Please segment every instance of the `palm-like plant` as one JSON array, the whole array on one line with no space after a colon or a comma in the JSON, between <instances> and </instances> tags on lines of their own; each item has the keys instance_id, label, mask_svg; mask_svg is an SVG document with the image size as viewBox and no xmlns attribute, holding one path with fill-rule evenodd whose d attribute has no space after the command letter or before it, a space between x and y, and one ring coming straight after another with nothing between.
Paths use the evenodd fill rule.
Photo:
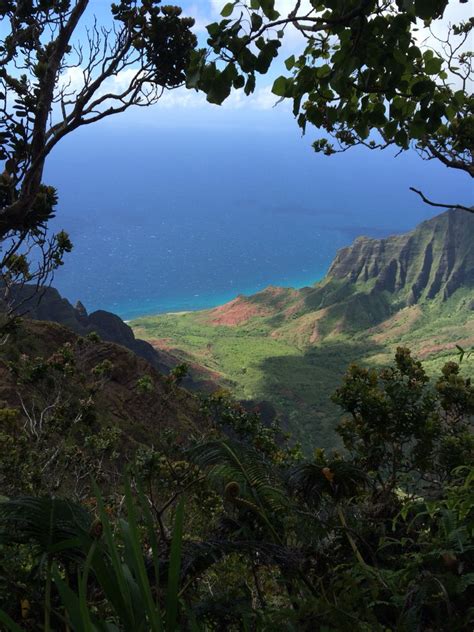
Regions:
<instances>
[{"instance_id":1,"label":"palm-like plant","mask_svg":"<svg viewBox=\"0 0 474 632\"><path fill-rule=\"evenodd\" d=\"M93 521L91 514L82 506L67 500L51 497L31 497L25 496L0 502L0 544L5 545L31 543L41 557L61 554L65 557L83 557L83 551L90 546L91 536L91 528Z\"/></svg>"},{"instance_id":2,"label":"palm-like plant","mask_svg":"<svg viewBox=\"0 0 474 632\"><path fill-rule=\"evenodd\" d=\"M45 575L44 606L44 628L47 632L50 628L52 587L52 565L55 558L65 563L73 561L77 562L84 559L85 552L90 548L92 517L83 507L63 499L44 497L37 498L24 496L0 503L0 545L8 546L14 544L30 544L36 561L33 565L32 574Z\"/></svg>"},{"instance_id":3,"label":"palm-like plant","mask_svg":"<svg viewBox=\"0 0 474 632\"><path fill-rule=\"evenodd\" d=\"M90 514L77 505L55 499L38 499L24 498L4 503L0 512L0 526L4 542L30 542L47 559L46 572L44 632L51 631L52 587L56 587L62 607L54 610L56 617L76 632L122 631L153 632L170 632L176 630L179 610L179 592L183 511L183 505L178 506L169 553L167 587L162 590L160 584L158 544L153 524L145 501L140 503L144 517L147 539L150 544L156 585L152 584L147 569L139 527L137 510L133 502L131 488L127 482L125 492L127 520L120 520L118 529L114 531L106 512L102 499L97 492L99 519L94 523ZM68 557L79 561L77 589L70 587L63 562ZM100 617L91 605L89 592L92 578L95 590L105 597L106 613ZM18 632L22 629L5 613L0 610L0 621L12 632ZM17 530L13 538L7 535L8 526L16 524Z\"/></svg>"},{"instance_id":4,"label":"palm-like plant","mask_svg":"<svg viewBox=\"0 0 474 632\"><path fill-rule=\"evenodd\" d=\"M263 455L240 443L227 440L217 440L206 442L198 445L192 449L190 455L192 460L204 470L213 484L222 492L226 500L244 508L245 506L266 523L273 534L276 526L275 518L287 511L289 507L289 501L283 484L283 480L278 471Z\"/></svg>"}]
</instances>

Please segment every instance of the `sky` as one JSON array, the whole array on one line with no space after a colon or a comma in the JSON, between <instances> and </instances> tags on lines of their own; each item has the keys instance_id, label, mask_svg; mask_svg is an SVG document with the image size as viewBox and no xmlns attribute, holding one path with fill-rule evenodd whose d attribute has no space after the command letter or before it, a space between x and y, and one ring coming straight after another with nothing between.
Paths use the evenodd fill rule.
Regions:
<instances>
[{"instance_id":1,"label":"sky","mask_svg":"<svg viewBox=\"0 0 474 632\"><path fill-rule=\"evenodd\" d=\"M151 134L170 129L189 130L189 134L201 137L203 130L221 130L223 134L234 135L252 130L277 134L285 132L300 138L301 133L292 115L290 102L277 103L279 99L271 93L271 86L276 76L285 72L283 62L290 55L301 51L302 35L290 27L286 32L279 58L267 75L259 78L255 93L247 97L242 90L236 91L220 106L209 104L201 93L183 88L169 91L153 106L145 108L133 108L121 115L112 117L84 132L99 138L102 132L112 129L119 133L135 130L139 133L145 131ZM176 0L183 8L183 14L193 16L196 20L195 30L201 45L206 46L206 25L221 18L220 11L226 0ZM453 174L451 169L446 178L446 201L472 204L472 190L462 179L468 180L468 176ZM471 6L452 0L448 6L443 20L435 22L433 30L437 36L443 36L449 23L456 23L470 16ZM110 0L91 0L85 21L90 22L95 15L100 25L110 23ZM276 0L276 8L285 16L294 6L294 0ZM308 127L308 133L300 140L307 148L319 136L318 131ZM360 159L360 155L348 152L340 162L349 169ZM378 155L386 169L393 168L393 152ZM425 41L429 34L420 24L419 39L420 43ZM410 176L411 166L403 173L403 166L397 165L396 172ZM128 78L115 77L113 81L117 86ZM301 11L309 7L309 0L302 0ZM427 168L427 174L436 172ZM439 191L439 181L434 188Z\"/></svg>"}]
</instances>

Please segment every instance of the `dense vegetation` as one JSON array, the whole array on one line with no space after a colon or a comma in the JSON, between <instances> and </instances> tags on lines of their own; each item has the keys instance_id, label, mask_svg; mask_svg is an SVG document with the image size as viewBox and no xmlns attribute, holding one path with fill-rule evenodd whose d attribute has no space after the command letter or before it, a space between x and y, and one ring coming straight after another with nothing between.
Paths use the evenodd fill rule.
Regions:
<instances>
[{"instance_id":1,"label":"dense vegetation","mask_svg":"<svg viewBox=\"0 0 474 632\"><path fill-rule=\"evenodd\" d=\"M47 496L20 496L0 503L1 604L5 612L0 615L6 629L83 630L266 629L311 630L466 630L473 623L474 537L474 442L470 420L474 412L474 389L455 363L448 363L432 385L421 366L406 349L398 349L393 368L376 371L352 365L333 400L347 412L338 430L344 445L343 453L318 451L305 459L296 445L292 447L276 427L266 427L227 397L217 394L204 401L202 413L210 421L209 429L180 443L165 433L155 445L141 445L129 459L128 476L101 495L97 489L75 490L69 501ZM28 480L9 473L18 494L25 494Z\"/></svg>"}]
</instances>

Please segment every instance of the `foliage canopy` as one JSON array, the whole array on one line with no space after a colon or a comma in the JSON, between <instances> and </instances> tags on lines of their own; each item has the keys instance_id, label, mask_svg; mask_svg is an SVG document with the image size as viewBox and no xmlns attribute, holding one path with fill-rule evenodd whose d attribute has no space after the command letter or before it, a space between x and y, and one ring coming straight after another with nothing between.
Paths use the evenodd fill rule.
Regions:
<instances>
[{"instance_id":1,"label":"foliage canopy","mask_svg":"<svg viewBox=\"0 0 474 632\"><path fill-rule=\"evenodd\" d=\"M208 25L209 43L217 59L208 62L205 54L193 53L187 85L205 90L209 101L220 104L228 97L232 89L243 89L247 95L255 91L257 75L267 73L278 56L288 29L296 29L301 37L301 53L285 60L288 73L274 80L273 92L276 96L293 101L293 112L302 130L311 124L324 133L313 145L314 149L327 155L358 145L374 148L384 148L393 145L403 151L413 145L424 158L440 160L446 166L474 176L472 148L474 144L474 99L469 90L472 67L472 52L464 50L473 26L473 19L449 27L445 38L426 38L426 29L442 19L449 0L325 0L295 1L293 8L287 15L280 15L273 0L236 1L225 4L222 13L224 20Z\"/></svg>"}]
</instances>

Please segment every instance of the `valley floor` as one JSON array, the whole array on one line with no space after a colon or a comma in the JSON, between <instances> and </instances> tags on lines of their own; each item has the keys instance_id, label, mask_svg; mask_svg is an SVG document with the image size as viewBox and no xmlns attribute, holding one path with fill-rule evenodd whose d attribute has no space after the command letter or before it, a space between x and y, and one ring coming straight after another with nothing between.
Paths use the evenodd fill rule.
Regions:
<instances>
[{"instance_id":1,"label":"valley floor","mask_svg":"<svg viewBox=\"0 0 474 632\"><path fill-rule=\"evenodd\" d=\"M430 374L435 374L446 361L460 359L457 346L468 349L474 345L474 312L465 306L472 298L469 291L458 291L448 302L435 301L404 308L375 326L355 332L334 331L325 336L317 337L318 311L281 324L274 315L254 313L244 309L245 296L235 300L242 302L239 313L246 315L239 320L216 318L216 310L152 316L138 319L131 323L137 337L147 339L155 348L170 352L189 364L193 380L208 385L210 380L230 390L238 399L267 400L273 403L283 416L285 424L297 438L307 444L329 447L335 445L334 427L340 413L330 399L348 366L354 362L369 366L381 366L390 364L397 346L408 346L423 363ZM464 359L464 372L472 371L473 360Z\"/></svg>"}]
</instances>

